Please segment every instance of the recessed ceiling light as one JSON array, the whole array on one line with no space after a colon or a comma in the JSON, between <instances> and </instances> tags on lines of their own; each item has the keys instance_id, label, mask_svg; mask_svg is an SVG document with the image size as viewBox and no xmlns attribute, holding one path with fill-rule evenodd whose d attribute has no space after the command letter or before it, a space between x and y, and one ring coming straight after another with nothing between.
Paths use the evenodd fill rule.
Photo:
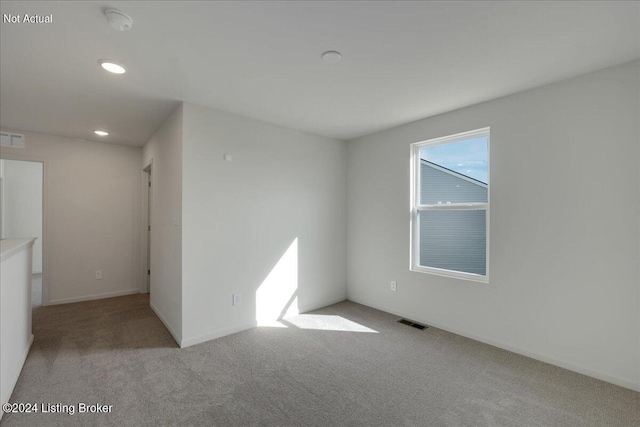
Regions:
<instances>
[{"instance_id":1,"label":"recessed ceiling light","mask_svg":"<svg viewBox=\"0 0 640 427\"><path fill-rule=\"evenodd\" d=\"M123 74L127 71L126 70L122 65L106 60L103 60L99 61L100 66L107 71L108 71L115 74Z\"/></svg>"},{"instance_id":2,"label":"recessed ceiling light","mask_svg":"<svg viewBox=\"0 0 640 427\"><path fill-rule=\"evenodd\" d=\"M108 132L101 130L95 130L94 133L99 136L108 136L109 134Z\"/></svg>"},{"instance_id":3,"label":"recessed ceiling light","mask_svg":"<svg viewBox=\"0 0 640 427\"><path fill-rule=\"evenodd\" d=\"M325 63L334 64L340 62L342 58L342 56L339 52L335 51L326 51L328 52L324 52L321 56L321 58Z\"/></svg>"}]
</instances>

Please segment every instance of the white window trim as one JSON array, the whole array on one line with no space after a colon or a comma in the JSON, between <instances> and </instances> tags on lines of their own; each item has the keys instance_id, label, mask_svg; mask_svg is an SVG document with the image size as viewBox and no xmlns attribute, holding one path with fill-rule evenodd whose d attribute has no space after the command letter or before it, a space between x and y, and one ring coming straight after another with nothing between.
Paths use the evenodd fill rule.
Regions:
<instances>
[{"instance_id":1,"label":"white window trim","mask_svg":"<svg viewBox=\"0 0 640 427\"><path fill-rule=\"evenodd\" d=\"M485 283L489 283L490 225L490 207L491 201L490 170L490 127L484 128L439 138L432 139L411 144L411 154L410 211L411 215L410 224L410 271L426 273L437 275ZM488 194L487 203L457 203L437 205L419 204L420 178L420 150L427 146L433 146L485 136L487 140L488 172ZM419 212L428 210L486 210L486 216L486 274L484 275L430 267L420 266L419 233Z\"/></svg>"}]
</instances>

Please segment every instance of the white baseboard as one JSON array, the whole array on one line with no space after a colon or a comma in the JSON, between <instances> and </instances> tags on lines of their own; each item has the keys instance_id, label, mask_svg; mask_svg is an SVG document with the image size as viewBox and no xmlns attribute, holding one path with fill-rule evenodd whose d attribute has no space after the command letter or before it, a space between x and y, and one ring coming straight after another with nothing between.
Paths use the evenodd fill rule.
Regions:
<instances>
[{"instance_id":1,"label":"white baseboard","mask_svg":"<svg viewBox=\"0 0 640 427\"><path fill-rule=\"evenodd\" d=\"M515 353L572 371L616 385L636 391L640 391L640 385L626 379L621 378L556 358L540 354L536 352L472 333L457 328L453 328L433 322L426 318L417 318L402 313L391 311L388 309L368 302L363 299L349 296L347 300L360 304L382 311L401 317L407 317L419 322L468 338L481 342Z\"/></svg>"},{"instance_id":2,"label":"white baseboard","mask_svg":"<svg viewBox=\"0 0 640 427\"><path fill-rule=\"evenodd\" d=\"M255 322L246 323L236 327L222 329L205 334L189 338L183 339L180 346L183 348L191 346L212 340L243 331L255 328L257 326L257 322L253 321Z\"/></svg>"},{"instance_id":3,"label":"white baseboard","mask_svg":"<svg viewBox=\"0 0 640 427\"><path fill-rule=\"evenodd\" d=\"M19 378L21 372L29 352L34 340L34 334L30 334L29 342L25 349L21 358L20 368L13 372L10 381L11 386L10 387L10 391L6 397L6 401L2 400L1 404L7 403L10 398ZM0 411L0 420L4 412L5 411Z\"/></svg>"},{"instance_id":4,"label":"white baseboard","mask_svg":"<svg viewBox=\"0 0 640 427\"><path fill-rule=\"evenodd\" d=\"M301 314L316 310L322 308L341 302L347 300L346 294L341 294L340 296L332 298L323 302L318 303L308 304L304 306L298 308L299 313Z\"/></svg>"},{"instance_id":5,"label":"white baseboard","mask_svg":"<svg viewBox=\"0 0 640 427\"><path fill-rule=\"evenodd\" d=\"M161 313L155 305L151 302L150 301L150 306L156 315L161 321L170 333L176 342L181 348L184 347L181 343L181 335L177 333L176 332Z\"/></svg>"},{"instance_id":6,"label":"white baseboard","mask_svg":"<svg viewBox=\"0 0 640 427\"><path fill-rule=\"evenodd\" d=\"M245 323L235 327L227 328L218 330L205 334L194 337L183 339L180 345L182 348L198 344L225 336L251 329L257 327L257 321L252 321L254 322ZM342 295L327 301L309 304L298 308L298 312L301 314L331 305L346 300L346 295Z\"/></svg>"},{"instance_id":7,"label":"white baseboard","mask_svg":"<svg viewBox=\"0 0 640 427\"><path fill-rule=\"evenodd\" d=\"M108 298L129 295L139 293L139 289L129 289L131 290L118 291L106 293L96 294L78 297L67 298L48 301L45 305L55 305L87 301Z\"/></svg>"}]
</instances>

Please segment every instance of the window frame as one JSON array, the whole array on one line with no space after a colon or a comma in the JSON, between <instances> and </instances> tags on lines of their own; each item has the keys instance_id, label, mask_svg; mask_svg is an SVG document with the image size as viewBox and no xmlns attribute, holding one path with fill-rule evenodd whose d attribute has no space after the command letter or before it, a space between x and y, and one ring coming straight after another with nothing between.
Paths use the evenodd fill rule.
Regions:
<instances>
[{"instance_id":1,"label":"window frame","mask_svg":"<svg viewBox=\"0 0 640 427\"><path fill-rule=\"evenodd\" d=\"M479 129L460 133L413 143L411 145L410 192L410 267L411 271L461 279L485 283L489 283L490 216L491 193L490 176L490 126ZM487 203L477 202L442 204L433 205L425 204L420 204L421 173L420 162L420 152L424 147L441 145L480 137L487 137ZM486 241L485 256L485 275L425 266L420 265L420 230L419 221L420 211L485 210Z\"/></svg>"}]
</instances>

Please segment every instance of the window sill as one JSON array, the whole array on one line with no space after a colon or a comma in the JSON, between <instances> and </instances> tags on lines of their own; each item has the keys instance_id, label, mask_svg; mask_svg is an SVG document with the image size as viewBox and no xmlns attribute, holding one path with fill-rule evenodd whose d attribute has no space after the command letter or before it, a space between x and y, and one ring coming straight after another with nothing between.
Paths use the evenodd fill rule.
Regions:
<instances>
[{"instance_id":1,"label":"window sill","mask_svg":"<svg viewBox=\"0 0 640 427\"><path fill-rule=\"evenodd\" d=\"M471 273L467 273L449 270L441 269L430 267L417 266L413 266L409 269L413 272L424 273L436 275L446 277L471 281L483 283L489 283L489 275L480 275Z\"/></svg>"}]
</instances>

